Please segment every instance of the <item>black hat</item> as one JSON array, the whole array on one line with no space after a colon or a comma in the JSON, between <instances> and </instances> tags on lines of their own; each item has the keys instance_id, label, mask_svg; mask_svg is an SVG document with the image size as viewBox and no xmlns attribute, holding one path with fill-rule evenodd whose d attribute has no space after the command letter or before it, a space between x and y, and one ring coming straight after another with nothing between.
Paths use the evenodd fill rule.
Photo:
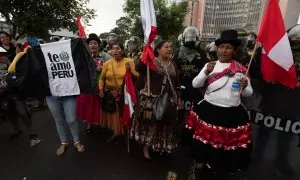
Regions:
<instances>
[{"instance_id":1,"label":"black hat","mask_svg":"<svg viewBox=\"0 0 300 180\"><path fill-rule=\"evenodd\" d=\"M218 46L224 43L228 43L235 47L235 48L241 45L241 41L242 40L238 39L238 32L236 30L230 29L229 30L225 30L221 33L221 37L215 41L216 46Z\"/></svg>"},{"instance_id":2,"label":"black hat","mask_svg":"<svg viewBox=\"0 0 300 180\"><path fill-rule=\"evenodd\" d=\"M90 33L92 34L89 34L89 36L87 40L88 45L89 43L89 42L93 40L97 42L99 45L100 46L101 45L101 41L98 36L94 33Z\"/></svg>"}]
</instances>

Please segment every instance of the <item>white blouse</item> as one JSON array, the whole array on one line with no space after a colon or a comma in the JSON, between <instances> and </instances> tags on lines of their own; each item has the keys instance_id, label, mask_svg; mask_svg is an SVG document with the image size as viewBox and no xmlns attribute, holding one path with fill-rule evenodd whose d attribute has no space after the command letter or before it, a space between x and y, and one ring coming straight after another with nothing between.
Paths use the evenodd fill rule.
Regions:
<instances>
[{"instance_id":1,"label":"white blouse","mask_svg":"<svg viewBox=\"0 0 300 180\"><path fill-rule=\"evenodd\" d=\"M237 81L237 79L242 77L247 78L248 82L248 86L243 90L241 94L243 97L247 97L252 95L253 91L250 81L250 79L243 74L241 73L236 73L235 76L231 77L225 76L215 81L207 87L207 89L204 98L205 100L214 105L224 107L230 107L239 106L241 103L240 97L236 95L236 90L235 92L232 88L232 84ZM203 87L204 83L208 77L215 73L217 73L222 72L222 71L230 66L230 63L222 63L218 61L217 61L215 65L214 70L208 75L204 74L207 67L207 63L205 66L201 71L193 80L192 84L194 88L198 88Z\"/></svg>"}]
</instances>

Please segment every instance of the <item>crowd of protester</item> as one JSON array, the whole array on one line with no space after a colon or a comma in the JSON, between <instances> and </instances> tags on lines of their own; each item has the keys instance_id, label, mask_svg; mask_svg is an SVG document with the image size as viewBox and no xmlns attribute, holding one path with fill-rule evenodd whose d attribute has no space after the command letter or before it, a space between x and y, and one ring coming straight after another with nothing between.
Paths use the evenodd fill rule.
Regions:
<instances>
[{"instance_id":1,"label":"crowd of protester","mask_svg":"<svg viewBox=\"0 0 300 180\"><path fill-rule=\"evenodd\" d=\"M147 72L147 65L141 61L142 47L141 39L136 36L131 37L126 43L119 42L117 34L110 34L107 39L107 46L102 42L96 34L92 34L85 40L86 46L95 63L97 80L95 86L96 94L82 93L78 96L60 97L56 96L38 97L38 103L46 101L55 121L57 132L60 138L60 145L56 152L59 157L65 153L71 141L79 153L85 152L85 146L80 140L79 120L85 122L86 134L93 134L93 127L99 126L110 131L112 136L106 142L113 142L118 137L126 135L138 143L143 145L143 154L146 160L151 160L151 152L166 153L172 153L179 148L180 144L190 146L193 161L188 180L198 180L204 171L210 172L212 178L220 179L233 175L241 170L247 170L250 160L252 146L251 139L252 134L250 120L246 110L242 104L242 97L252 96L253 91L249 77L245 74L248 62L254 47L256 35L240 29L223 31L218 39L208 45L206 50L200 48L199 31L193 27L188 27L179 38L180 44L179 52L172 52L172 43L168 40L156 39L154 50L155 59L153 63L157 69ZM7 118L13 127L12 138L19 136L22 132L19 126L18 118L22 120L26 126L29 137L29 143L31 147L42 141L32 127L31 111L27 102L29 97L22 96L22 90L15 87L10 87L10 80L14 78L15 69L19 59L33 47L40 44L35 34L28 33L24 44L20 45L5 32L0 32L0 66L1 75L0 80L1 118ZM126 131L121 121L124 104L124 78L127 70L134 80L138 98L131 121L131 127ZM154 107L163 109L162 115L158 118ZM69 127L73 139L69 141L65 124ZM53 41L59 41L58 37Z\"/></svg>"}]
</instances>

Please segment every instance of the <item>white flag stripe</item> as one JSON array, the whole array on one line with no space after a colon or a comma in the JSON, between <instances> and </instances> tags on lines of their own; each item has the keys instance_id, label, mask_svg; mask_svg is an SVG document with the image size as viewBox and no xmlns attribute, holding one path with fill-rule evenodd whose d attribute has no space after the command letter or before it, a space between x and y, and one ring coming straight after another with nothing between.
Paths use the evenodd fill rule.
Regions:
<instances>
[{"instance_id":1,"label":"white flag stripe","mask_svg":"<svg viewBox=\"0 0 300 180\"><path fill-rule=\"evenodd\" d=\"M289 71L289 70L294 63L293 61L293 57L289 42L288 37L286 32L284 35L270 51L268 55L269 58L274 62L283 68L287 71ZM290 48L287 48L288 47Z\"/></svg>"},{"instance_id":2,"label":"white flag stripe","mask_svg":"<svg viewBox=\"0 0 300 180\"><path fill-rule=\"evenodd\" d=\"M266 52L264 48L262 46L262 53L265 54L266 54Z\"/></svg>"},{"instance_id":3,"label":"white flag stripe","mask_svg":"<svg viewBox=\"0 0 300 180\"><path fill-rule=\"evenodd\" d=\"M140 8L141 10L141 17L144 33L144 39L145 43L147 43L151 32L151 28L153 27L157 27L156 21L156 17L154 8L153 1L151 0L141 0Z\"/></svg>"},{"instance_id":4,"label":"white flag stripe","mask_svg":"<svg viewBox=\"0 0 300 180\"><path fill-rule=\"evenodd\" d=\"M125 104L127 104L129 106L130 118L131 118L134 111L134 106L131 99L131 95L127 92L126 85L124 87Z\"/></svg>"},{"instance_id":5,"label":"white flag stripe","mask_svg":"<svg viewBox=\"0 0 300 180\"><path fill-rule=\"evenodd\" d=\"M0 52L7 52L4 48L0 47Z\"/></svg>"},{"instance_id":6,"label":"white flag stripe","mask_svg":"<svg viewBox=\"0 0 300 180\"><path fill-rule=\"evenodd\" d=\"M52 96L56 96L60 97L78 95L80 94L80 88L78 83L76 71L72 55L71 46L71 39L62 41L50 43L40 45L43 53L45 62L46 62L46 66L48 74L49 82L49 86Z\"/></svg>"}]
</instances>

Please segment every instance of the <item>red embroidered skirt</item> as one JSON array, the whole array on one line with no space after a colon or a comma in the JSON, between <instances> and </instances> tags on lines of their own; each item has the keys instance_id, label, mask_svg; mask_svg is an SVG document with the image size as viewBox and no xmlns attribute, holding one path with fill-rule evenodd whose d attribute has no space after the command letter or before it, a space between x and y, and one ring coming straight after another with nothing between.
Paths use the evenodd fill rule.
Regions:
<instances>
[{"instance_id":1,"label":"red embroidered skirt","mask_svg":"<svg viewBox=\"0 0 300 180\"><path fill-rule=\"evenodd\" d=\"M98 124L100 119L100 97L89 94L81 94L81 95L77 97L76 108L77 117L81 120L85 121L89 124Z\"/></svg>"},{"instance_id":2,"label":"red embroidered skirt","mask_svg":"<svg viewBox=\"0 0 300 180\"><path fill-rule=\"evenodd\" d=\"M193 135L193 140L191 144L191 151L192 155L196 160L208 163L213 168L224 170L233 171L246 168L250 162L251 148L251 141L252 133L251 126L248 114L244 107L241 105L237 107L230 107L226 108L213 105L204 100L198 105L194 106L193 110L188 113L186 128L190 129Z\"/></svg>"}]
</instances>

